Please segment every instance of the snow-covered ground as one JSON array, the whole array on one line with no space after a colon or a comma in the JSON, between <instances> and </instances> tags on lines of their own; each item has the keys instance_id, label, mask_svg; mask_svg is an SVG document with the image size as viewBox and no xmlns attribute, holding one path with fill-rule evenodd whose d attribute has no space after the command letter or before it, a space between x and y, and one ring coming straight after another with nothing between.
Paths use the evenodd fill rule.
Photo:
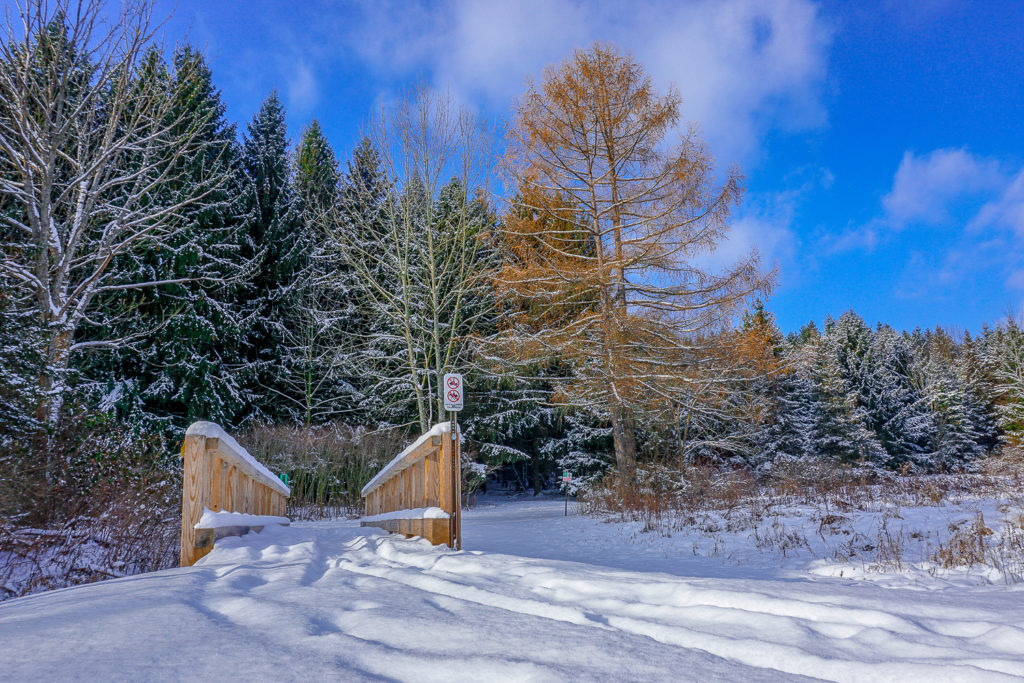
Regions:
<instances>
[{"instance_id":1,"label":"snow-covered ground","mask_svg":"<svg viewBox=\"0 0 1024 683\"><path fill-rule=\"evenodd\" d=\"M746 560L693 551L691 537L641 533L639 524L609 523L575 514L565 517L560 499L505 501L490 497L464 515L465 552L455 553L359 526L355 521L304 523L223 540L199 565L29 596L0 604L0 652L5 680L314 679L489 680L765 680L810 678L840 680L998 680L1024 676L1024 587L942 582L883 583L825 576L808 571L809 559L787 554L782 562L752 550Z\"/></svg>"}]
</instances>

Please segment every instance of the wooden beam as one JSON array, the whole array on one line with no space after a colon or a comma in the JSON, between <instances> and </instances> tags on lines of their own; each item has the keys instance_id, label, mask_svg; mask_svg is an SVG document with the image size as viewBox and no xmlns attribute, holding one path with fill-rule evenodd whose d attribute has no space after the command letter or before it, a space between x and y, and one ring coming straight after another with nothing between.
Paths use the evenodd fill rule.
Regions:
<instances>
[{"instance_id":1,"label":"wooden beam","mask_svg":"<svg viewBox=\"0 0 1024 683\"><path fill-rule=\"evenodd\" d=\"M179 564L184 567L191 566L212 548L212 542L207 549L205 538L197 538L195 526L200 520L206 503L204 495L206 482L205 478L207 469L206 460L206 438L202 436L187 436L182 451L183 467L182 521Z\"/></svg>"}]
</instances>

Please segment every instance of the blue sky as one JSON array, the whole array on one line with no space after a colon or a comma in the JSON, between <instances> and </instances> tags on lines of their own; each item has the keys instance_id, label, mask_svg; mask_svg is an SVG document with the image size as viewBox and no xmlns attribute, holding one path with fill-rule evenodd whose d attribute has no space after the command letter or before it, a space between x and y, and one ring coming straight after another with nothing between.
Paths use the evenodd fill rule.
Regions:
<instances>
[{"instance_id":1,"label":"blue sky","mask_svg":"<svg viewBox=\"0 0 1024 683\"><path fill-rule=\"evenodd\" d=\"M853 307L870 322L885 321L899 328L950 326L973 331L1022 307L1024 291L1024 2L965 3L922 0L822 4L806 0L710 0L706 2L590 3L556 0L338 3L307 0L159 0L158 13L175 12L162 31L166 42L191 41L206 50L232 119L244 124L273 87L287 103L292 140L313 117L318 118L342 158L351 150L370 111L416 80L449 87L456 97L493 116L506 119L527 78L598 38L630 50L661 87L673 82L683 94L683 118L697 122L722 168L736 162L746 174L748 190L729 242L716 258L724 261L754 246L779 270L779 286L768 302L785 331Z\"/></svg>"}]
</instances>

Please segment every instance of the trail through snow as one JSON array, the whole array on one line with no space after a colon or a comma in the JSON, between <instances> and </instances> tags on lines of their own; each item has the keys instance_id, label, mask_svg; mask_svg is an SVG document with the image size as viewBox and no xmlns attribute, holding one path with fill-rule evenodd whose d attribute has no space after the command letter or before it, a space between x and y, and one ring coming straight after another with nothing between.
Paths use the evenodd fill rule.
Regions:
<instances>
[{"instance_id":1,"label":"trail through snow","mask_svg":"<svg viewBox=\"0 0 1024 683\"><path fill-rule=\"evenodd\" d=\"M561 501L543 500L473 508L464 517L465 552L455 553L346 522L300 524L222 540L200 565L30 596L0 604L0 652L5 680L161 680L225 678L313 680L726 680L1007 680L1024 677L1024 590L1001 587L924 591L780 570L758 579L750 567L726 569L624 541L602 522L577 516L563 517Z\"/></svg>"}]
</instances>

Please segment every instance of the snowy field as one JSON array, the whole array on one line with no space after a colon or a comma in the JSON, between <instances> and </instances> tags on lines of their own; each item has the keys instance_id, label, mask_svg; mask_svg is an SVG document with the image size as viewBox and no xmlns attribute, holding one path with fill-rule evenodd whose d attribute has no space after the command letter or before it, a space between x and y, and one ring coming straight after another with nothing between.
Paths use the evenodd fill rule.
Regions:
<instances>
[{"instance_id":1,"label":"snowy field","mask_svg":"<svg viewBox=\"0 0 1024 683\"><path fill-rule=\"evenodd\" d=\"M4 680L100 680L248 679L317 680L801 680L996 680L1024 678L1024 587L977 581L952 581L909 572L898 581L826 576L835 569L795 552L780 556L743 548L736 538L717 555L687 535L642 534L640 524L612 523L572 514L563 518L562 501L484 499L464 516L465 552L453 553L341 521L298 524L222 541L197 567L165 571L25 597L0 604L0 643Z\"/></svg>"}]
</instances>

